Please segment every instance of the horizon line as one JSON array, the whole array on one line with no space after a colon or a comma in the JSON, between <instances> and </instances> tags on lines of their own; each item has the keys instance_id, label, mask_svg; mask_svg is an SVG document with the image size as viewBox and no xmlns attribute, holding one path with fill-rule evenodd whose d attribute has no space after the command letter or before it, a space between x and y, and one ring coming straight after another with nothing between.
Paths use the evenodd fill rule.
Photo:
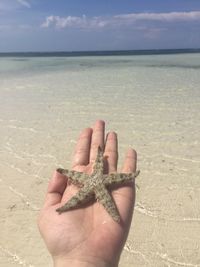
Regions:
<instances>
[{"instance_id":1,"label":"horizon line","mask_svg":"<svg viewBox=\"0 0 200 267\"><path fill-rule=\"evenodd\" d=\"M66 51L62 50L58 51L14 51L1 52L0 50L0 56L19 55L24 56L22 55L26 56L30 55L35 56L43 54L43 56L48 55L63 55L65 54L70 56L71 55L79 55L77 56L86 55L96 55L94 56L103 55L136 55L165 54L169 54L194 53L198 53L200 52L200 48L155 48L153 49L129 49L109 50L76 50Z\"/></svg>"}]
</instances>

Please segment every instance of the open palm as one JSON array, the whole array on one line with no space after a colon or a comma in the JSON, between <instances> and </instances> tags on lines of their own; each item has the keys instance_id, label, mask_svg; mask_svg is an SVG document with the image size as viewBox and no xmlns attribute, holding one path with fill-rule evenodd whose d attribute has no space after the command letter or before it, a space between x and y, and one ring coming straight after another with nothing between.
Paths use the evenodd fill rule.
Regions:
<instances>
[{"instance_id":1,"label":"open palm","mask_svg":"<svg viewBox=\"0 0 200 267\"><path fill-rule=\"evenodd\" d=\"M63 213L60 215L55 210L66 202L78 191L77 187L69 183L66 177L56 172L55 172L49 184L45 202L38 219L39 228L49 251L53 258L55 266L64 266L69 263L73 266L117 266L122 249L128 233L131 221L134 204L135 194L135 188L133 183L114 190L112 194L121 217L121 223L116 223L99 203L95 202L86 206ZM86 128L81 133L77 143L72 164L72 168L77 171L91 173L94 161L96 157L98 146L105 148L104 153L105 159L105 173L116 172L117 170L118 151L117 146L117 135L111 131L104 140L105 125L103 121L97 121L93 128ZM128 173L136 171L136 152L129 148L122 171Z\"/></svg>"}]
</instances>

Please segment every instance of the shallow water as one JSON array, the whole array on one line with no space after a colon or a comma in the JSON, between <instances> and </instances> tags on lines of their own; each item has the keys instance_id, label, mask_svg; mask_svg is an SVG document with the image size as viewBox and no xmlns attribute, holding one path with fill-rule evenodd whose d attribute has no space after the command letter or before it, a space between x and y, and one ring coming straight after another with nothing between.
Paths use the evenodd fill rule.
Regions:
<instances>
[{"instance_id":1,"label":"shallow water","mask_svg":"<svg viewBox=\"0 0 200 267\"><path fill-rule=\"evenodd\" d=\"M138 152L138 167L141 171L133 224L121 261L121 266L147 266L175 266L180 263L184 266L194 265L200 263L200 255L198 249L200 245L198 237L200 217L200 184L199 180L200 170L200 136L200 54L180 54L174 55L72 57L0 58L0 185L2 193L0 204L1 211L0 256L4 262L3 266L13 266L15 252L27 266L46 266L50 259L41 241L34 223L37 210L41 205L49 178L53 170L60 165L70 167L70 159L79 131L84 127L91 126L98 117L107 121L107 129L117 131L119 137L120 165L122 162L126 148L132 145ZM31 251L37 241L38 247ZM23 223L23 229L18 226Z\"/></svg>"}]
</instances>

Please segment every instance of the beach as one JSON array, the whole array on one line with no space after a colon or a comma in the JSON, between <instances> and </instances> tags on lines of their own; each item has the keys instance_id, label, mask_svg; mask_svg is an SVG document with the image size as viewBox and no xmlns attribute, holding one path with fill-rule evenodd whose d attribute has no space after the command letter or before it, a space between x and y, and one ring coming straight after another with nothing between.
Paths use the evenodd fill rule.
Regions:
<instances>
[{"instance_id":1,"label":"beach","mask_svg":"<svg viewBox=\"0 0 200 267\"><path fill-rule=\"evenodd\" d=\"M147 266L151 267L200 266L200 148L200 53L196 54L99 56L65 57L0 57L0 227L0 267L24 266L33 267L52 266L51 258L39 234L36 222L39 211L43 203L48 183L55 169L60 166L70 168L70 162L79 132L84 128L92 126L97 119L105 119L107 131L117 131L119 141L119 169L122 165L126 151L130 146L138 152L138 168L141 172L137 180L137 190L134 214L130 232L120 260L120 267L134 267Z\"/></svg>"}]
</instances>

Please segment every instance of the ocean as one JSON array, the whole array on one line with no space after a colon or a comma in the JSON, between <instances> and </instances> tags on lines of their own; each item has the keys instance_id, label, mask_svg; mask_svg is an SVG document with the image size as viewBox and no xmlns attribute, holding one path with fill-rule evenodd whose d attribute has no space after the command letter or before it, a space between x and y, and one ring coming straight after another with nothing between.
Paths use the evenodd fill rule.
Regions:
<instances>
[{"instance_id":1,"label":"ocean","mask_svg":"<svg viewBox=\"0 0 200 267\"><path fill-rule=\"evenodd\" d=\"M124 131L137 132L146 125L149 131L156 131L160 124L166 127L173 123L180 121L189 123L191 119L196 121L199 108L199 104L200 64L200 53L183 54L137 55L94 56L56 57L39 56L35 57L24 56L6 57L0 57L0 112L2 121L14 120L17 124L30 125L34 123L35 130L45 131L47 128L50 132L59 128L64 135L73 119L73 130L89 125L98 118L106 119L117 132L119 126ZM124 144L129 144L131 140L127 140ZM160 119L164 116L166 121Z\"/></svg>"},{"instance_id":2,"label":"ocean","mask_svg":"<svg viewBox=\"0 0 200 267\"><path fill-rule=\"evenodd\" d=\"M157 51L143 54L126 53L110 54L57 54L0 54L0 157L1 215L0 251L3 255L4 266L12 266L13 257L9 256L15 253L29 266L47 266L50 260L33 223L37 214L37 210L41 207L48 181L54 169L59 166L70 167L70 160L80 129L91 126L98 118L106 121L107 131L113 130L118 133L120 158L118 166L122 164L126 149L131 146L138 151L138 164L141 174L137 181L139 187L138 191L133 224L122 257L120 266L130 266L131 259L136 266L163 266L172 262L183 262L197 264L200 260L198 249L200 245L197 233L199 229L200 199L200 184L199 180L200 170L200 136L200 53L185 53L178 51L162 53ZM23 222L24 228L17 227ZM28 239L29 246L25 245ZM37 242L37 247L32 251Z\"/></svg>"}]
</instances>

